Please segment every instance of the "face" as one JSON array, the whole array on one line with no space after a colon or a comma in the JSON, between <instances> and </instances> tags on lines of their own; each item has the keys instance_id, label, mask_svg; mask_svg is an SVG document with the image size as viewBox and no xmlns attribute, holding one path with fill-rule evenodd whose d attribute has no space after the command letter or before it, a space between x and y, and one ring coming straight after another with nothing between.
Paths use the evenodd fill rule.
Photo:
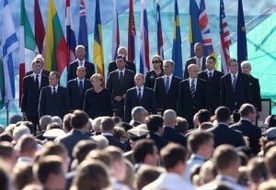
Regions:
<instances>
[{"instance_id":1,"label":"face","mask_svg":"<svg viewBox=\"0 0 276 190\"><path fill-rule=\"evenodd\" d=\"M257 114L255 110L253 111L255 112L249 113L249 119L252 123L256 122L256 120Z\"/></svg>"},{"instance_id":2,"label":"face","mask_svg":"<svg viewBox=\"0 0 276 190\"><path fill-rule=\"evenodd\" d=\"M39 74L42 68L42 63L40 61L36 61L36 62L32 64L32 67L33 71L35 74Z\"/></svg>"},{"instance_id":3,"label":"face","mask_svg":"<svg viewBox=\"0 0 276 190\"><path fill-rule=\"evenodd\" d=\"M79 67L78 68L76 72L77 77L81 78L81 79L85 77L86 75L86 71L85 67L81 67L83 66Z\"/></svg>"},{"instance_id":4,"label":"face","mask_svg":"<svg viewBox=\"0 0 276 190\"><path fill-rule=\"evenodd\" d=\"M94 88L98 88L101 87L102 82L97 78L94 77L92 80L92 85Z\"/></svg>"},{"instance_id":5,"label":"face","mask_svg":"<svg viewBox=\"0 0 276 190\"><path fill-rule=\"evenodd\" d=\"M135 84L138 88L139 87L143 86L144 84L144 78L142 74L137 74L137 76L136 74L134 78Z\"/></svg>"},{"instance_id":6,"label":"face","mask_svg":"<svg viewBox=\"0 0 276 190\"><path fill-rule=\"evenodd\" d=\"M163 66L164 72L166 75L171 75L173 72L173 65L169 62L165 62Z\"/></svg>"},{"instance_id":7,"label":"face","mask_svg":"<svg viewBox=\"0 0 276 190\"><path fill-rule=\"evenodd\" d=\"M57 77L57 75L53 73L52 72L49 76L49 84L52 86L56 86L58 84L59 80Z\"/></svg>"},{"instance_id":8,"label":"face","mask_svg":"<svg viewBox=\"0 0 276 190\"><path fill-rule=\"evenodd\" d=\"M242 72L243 73L248 74L249 76L251 69L250 65L246 64L244 64L241 66Z\"/></svg>"},{"instance_id":9,"label":"face","mask_svg":"<svg viewBox=\"0 0 276 190\"><path fill-rule=\"evenodd\" d=\"M233 74L236 74L238 71L238 63L235 61L231 61L228 66L229 71Z\"/></svg>"},{"instance_id":10,"label":"face","mask_svg":"<svg viewBox=\"0 0 276 190\"><path fill-rule=\"evenodd\" d=\"M196 46L195 44L194 50L195 56L199 58L201 58L203 55L203 46L201 44L197 44Z\"/></svg>"},{"instance_id":11,"label":"face","mask_svg":"<svg viewBox=\"0 0 276 190\"><path fill-rule=\"evenodd\" d=\"M215 61L211 58L210 58L206 60L206 68L210 71L212 71L214 69Z\"/></svg>"},{"instance_id":12,"label":"face","mask_svg":"<svg viewBox=\"0 0 276 190\"><path fill-rule=\"evenodd\" d=\"M198 69L197 65L193 65L189 67L188 70L188 71L190 78L194 79L197 78L198 74Z\"/></svg>"},{"instance_id":13,"label":"face","mask_svg":"<svg viewBox=\"0 0 276 190\"><path fill-rule=\"evenodd\" d=\"M154 57L153 59L152 57L152 61L153 69L155 69L153 70L160 69L161 66L161 62L158 58Z\"/></svg>"},{"instance_id":14,"label":"face","mask_svg":"<svg viewBox=\"0 0 276 190\"><path fill-rule=\"evenodd\" d=\"M122 48L118 49L118 55L121 55L125 57L127 56L127 50L125 48Z\"/></svg>"},{"instance_id":15,"label":"face","mask_svg":"<svg viewBox=\"0 0 276 190\"><path fill-rule=\"evenodd\" d=\"M78 48L75 53L76 53L77 58L81 61L84 60L85 56L86 56L86 52L85 48L82 47L78 47Z\"/></svg>"},{"instance_id":16,"label":"face","mask_svg":"<svg viewBox=\"0 0 276 190\"><path fill-rule=\"evenodd\" d=\"M120 70L123 70L125 66L126 63L125 62L123 58L117 58L116 61L117 68Z\"/></svg>"}]
</instances>

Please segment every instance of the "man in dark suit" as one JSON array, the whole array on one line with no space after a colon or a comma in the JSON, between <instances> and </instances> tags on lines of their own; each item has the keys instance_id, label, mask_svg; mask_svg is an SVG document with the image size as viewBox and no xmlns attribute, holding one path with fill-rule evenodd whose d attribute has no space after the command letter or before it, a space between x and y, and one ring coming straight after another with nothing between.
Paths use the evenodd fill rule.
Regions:
<instances>
[{"instance_id":1,"label":"man in dark suit","mask_svg":"<svg viewBox=\"0 0 276 190\"><path fill-rule=\"evenodd\" d=\"M41 75L42 64L41 60L40 60L36 58L32 61L32 71L33 73L24 77L23 82L23 86L21 110L23 114L24 119L32 122L34 126L34 135L36 135L36 131L38 124L39 120L38 113L38 104L40 89L43 87L48 85L49 81L48 82L48 77L42 74Z\"/></svg>"},{"instance_id":2,"label":"man in dark suit","mask_svg":"<svg viewBox=\"0 0 276 190\"><path fill-rule=\"evenodd\" d=\"M134 76L135 74L131 71L125 68L126 62L126 58L120 55L116 57L116 61L118 69L109 73L106 85L106 87L110 90L111 94L112 102L113 106L113 110L115 110L117 116L119 116L123 119L124 113L123 115L124 107L124 100L126 95L126 91L131 88L135 86L134 81Z\"/></svg>"},{"instance_id":3,"label":"man in dark suit","mask_svg":"<svg viewBox=\"0 0 276 190\"><path fill-rule=\"evenodd\" d=\"M76 73L77 77L76 78L69 81L68 80L67 86L67 90L69 95L70 107L71 110L79 109L82 110L83 108L84 97L86 90L91 88L92 86L90 82L91 81L86 78L85 79L86 72L86 68L83 66L79 66L77 69Z\"/></svg>"},{"instance_id":4,"label":"man in dark suit","mask_svg":"<svg viewBox=\"0 0 276 190\"><path fill-rule=\"evenodd\" d=\"M196 113L201 109L206 108L207 102L208 101L207 86L206 81L202 80L203 79L198 78L198 68L196 64L190 64L188 68L189 76L189 78L182 81L181 82L179 86L178 107L178 115L183 117L186 118L189 123L190 128L194 127L193 126L193 118Z\"/></svg>"},{"instance_id":5,"label":"man in dark suit","mask_svg":"<svg viewBox=\"0 0 276 190\"><path fill-rule=\"evenodd\" d=\"M117 55L122 55L123 57L127 57L128 52L127 51L126 47L120 46L122 47L119 47L117 51ZM113 71L117 69L117 67L116 60L111 62L110 62L108 66L108 74ZM135 64L129 61L126 61L126 69L132 70L135 74L136 73L136 69Z\"/></svg>"},{"instance_id":6,"label":"man in dark suit","mask_svg":"<svg viewBox=\"0 0 276 190\"><path fill-rule=\"evenodd\" d=\"M144 75L140 73L137 73L134 78L135 84L136 86L127 90L126 95L124 106L124 120L128 123L131 119L131 112L134 107L138 106L142 106L149 112L147 113L156 114L157 112L157 103L154 91L153 90L149 88L144 86L145 80Z\"/></svg>"},{"instance_id":7,"label":"man in dark suit","mask_svg":"<svg viewBox=\"0 0 276 190\"><path fill-rule=\"evenodd\" d=\"M40 93L38 110L39 114L40 117L47 114L53 116L58 116L61 118L70 111L69 98L68 94L67 89L61 86L59 86L60 74L55 71L51 71L49 77L49 86L44 87L42 88Z\"/></svg>"},{"instance_id":8,"label":"man in dark suit","mask_svg":"<svg viewBox=\"0 0 276 190\"><path fill-rule=\"evenodd\" d=\"M43 75L47 76L48 78L49 74L49 71L46 71L44 68L44 63L45 65L44 60L44 59L42 55L40 54L39 54L33 59L37 61L35 62L41 62L41 67L40 74ZM28 71L25 76L29 75L33 73L33 71Z\"/></svg>"},{"instance_id":9,"label":"man in dark suit","mask_svg":"<svg viewBox=\"0 0 276 190\"><path fill-rule=\"evenodd\" d=\"M210 129L206 130L213 133L214 135L215 147L216 147L222 144L228 144L232 145L236 147L240 146L244 146L245 144L242 134L242 133L231 128L229 128L228 124L230 123L231 113L229 108L224 106L221 106L217 108L215 112L217 123L215 126Z\"/></svg>"},{"instance_id":10,"label":"man in dark suit","mask_svg":"<svg viewBox=\"0 0 276 190\"><path fill-rule=\"evenodd\" d=\"M239 109L242 104L245 103L251 103L251 95L249 78L246 74L238 72L238 63L236 59L230 58L227 64L228 64L229 73L225 75L221 78L221 87L220 104L224 106L227 106L232 111L236 109Z\"/></svg>"},{"instance_id":11,"label":"man in dark suit","mask_svg":"<svg viewBox=\"0 0 276 190\"><path fill-rule=\"evenodd\" d=\"M78 76L76 76L76 71L79 65L80 66L84 66L86 69L86 76L85 76L88 80L95 72L95 68L94 64L89 62L85 60L86 52L85 47L82 45L78 45L75 49L75 53L77 58L76 60L68 64L67 71L67 82L70 80L74 79Z\"/></svg>"},{"instance_id":12,"label":"man in dark suit","mask_svg":"<svg viewBox=\"0 0 276 190\"><path fill-rule=\"evenodd\" d=\"M241 64L242 73L247 74L249 77L252 100L252 103L259 112L262 111L261 97L259 81L258 79L254 77L250 74L251 70L251 65L249 61L243 61Z\"/></svg>"},{"instance_id":13,"label":"man in dark suit","mask_svg":"<svg viewBox=\"0 0 276 190\"><path fill-rule=\"evenodd\" d=\"M205 80L207 84L207 91L209 100L206 102L208 103L207 107L211 114L214 114L215 110L220 104L220 82L221 78L223 75L223 73L216 70L215 71L215 66L216 58L213 56L208 56L206 59L206 70L203 71L199 73L198 78Z\"/></svg>"},{"instance_id":14,"label":"man in dark suit","mask_svg":"<svg viewBox=\"0 0 276 190\"><path fill-rule=\"evenodd\" d=\"M204 71L206 68L205 64L206 60L203 53L204 49L204 48L203 44L198 42L199 43L195 43L194 47L194 51L195 55L196 56L192 57L186 61L185 67L184 78L185 79L189 78L188 68L190 64L196 64L198 66L199 72Z\"/></svg>"},{"instance_id":15,"label":"man in dark suit","mask_svg":"<svg viewBox=\"0 0 276 190\"><path fill-rule=\"evenodd\" d=\"M256 118L257 114L255 109L253 105L251 104L245 103L240 107L239 111L241 118L239 122L232 125L230 127L239 131L242 132L243 136L247 136L249 139L249 145L251 149L255 155L260 151L260 147L259 140L261 138L262 132L260 128L254 125L255 121L256 123Z\"/></svg>"},{"instance_id":16,"label":"man in dark suit","mask_svg":"<svg viewBox=\"0 0 276 190\"><path fill-rule=\"evenodd\" d=\"M177 109L177 103L179 84L181 80L179 77L173 75L175 64L172 60L164 60L163 63L164 76L162 76L156 79L154 89L157 101L158 106L158 110L161 110L162 114L166 109L172 109L176 111Z\"/></svg>"}]
</instances>

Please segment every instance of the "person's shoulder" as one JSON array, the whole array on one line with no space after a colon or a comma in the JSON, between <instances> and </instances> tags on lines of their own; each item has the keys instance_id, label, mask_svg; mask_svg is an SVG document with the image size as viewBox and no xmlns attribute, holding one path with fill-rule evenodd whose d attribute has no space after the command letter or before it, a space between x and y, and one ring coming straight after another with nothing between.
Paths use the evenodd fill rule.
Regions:
<instances>
[{"instance_id":1,"label":"person's shoulder","mask_svg":"<svg viewBox=\"0 0 276 190\"><path fill-rule=\"evenodd\" d=\"M79 63L78 62L77 60L74 60L70 62L69 63L68 65L69 67L74 65Z\"/></svg>"},{"instance_id":2,"label":"person's shoulder","mask_svg":"<svg viewBox=\"0 0 276 190\"><path fill-rule=\"evenodd\" d=\"M186 64L188 64L192 62L194 62L195 58L196 57L191 57L186 60Z\"/></svg>"},{"instance_id":3,"label":"person's shoulder","mask_svg":"<svg viewBox=\"0 0 276 190\"><path fill-rule=\"evenodd\" d=\"M182 79L180 77L174 75L173 74L172 79L176 81L181 81Z\"/></svg>"}]
</instances>

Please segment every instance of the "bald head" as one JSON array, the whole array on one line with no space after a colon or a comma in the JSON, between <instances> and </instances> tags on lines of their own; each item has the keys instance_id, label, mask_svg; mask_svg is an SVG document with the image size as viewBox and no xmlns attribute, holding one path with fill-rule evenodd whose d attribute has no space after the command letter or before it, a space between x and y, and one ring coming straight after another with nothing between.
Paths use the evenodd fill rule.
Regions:
<instances>
[{"instance_id":1,"label":"bald head","mask_svg":"<svg viewBox=\"0 0 276 190\"><path fill-rule=\"evenodd\" d=\"M198 66L195 64L190 64L188 67L188 69L189 77L193 79L197 78L198 74Z\"/></svg>"}]
</instances>

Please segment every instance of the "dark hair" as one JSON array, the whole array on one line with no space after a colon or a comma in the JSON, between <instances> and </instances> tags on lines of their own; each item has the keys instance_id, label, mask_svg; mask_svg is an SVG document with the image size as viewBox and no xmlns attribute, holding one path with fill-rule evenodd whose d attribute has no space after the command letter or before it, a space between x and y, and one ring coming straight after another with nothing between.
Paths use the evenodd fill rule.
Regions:
<instances>
[{"instance_id":1,"label":"dark hair","mask_svg":"<svg viewBox=\"0 0 276 190\"><path fill-rule=\"evenodd\" d=\"M160 127L162 128L163 126L164 121L162 117L158 115L151 115L147 117L146 117L145 121L148 129L151 133L157 132Z\"/></svg>"},{"instance_id":2,"label":"dark hair","mask_svg":"<svg viewBox=\"0 0 276 190\"><path fill-rule=\"evenodd\" d=\"M101 120L102 124L102 129L104 132L109 131L115 130L114 129L115 126L114 121L111 117L107 116L106 117L102 117L102 122Z\"/></svg>"},{"instance_id":3,"label":"dark hair","mask_svg":"<svg viewBox=\"0 0 276 190\"><path fill-rule=\"evenodd\" d=\"M74 147L72 152L72 156L79 161L77 162L80 163L85 159L85 158L90 151L95 149L97 148L97 144L91 139L86 139L88 140L82 140L77 143Z\"/></svg>"},{"instance_id":4,"label":"dark hair","mask_svg":"<svg viewBox=\"0 0 276 190\"><path fill-rule=\"evenodd\" d=\"M120 58L121 58L125 61L123 62L126 62L126 57L121 55L118 55L116 59L116 60Z\"/></svg>"},{"instance_id":5,"label":"dark hair","mask_svg":"<svg viewBox=\"0 0 276 190\"><path fill-rule=\"evenodd\" d=\"M218 107L215 111L216 119L218 122L226 122L230 119L231 115L230 109L228 107L224 106L222 106Z\"/></svg>"},{"instance_id":6,"label":"dark hair","mask_svg":"<svg viewBox=\"0 0 276 190\"><path fill-rule=\"evenodd\" d=\"M84 127L89 121L89 117L84 111L80 110L75 110L73 113L72 117L71 118L71 126L74 128L80 129Z\"/></svg>"},{"instance_id":7,"label":"dark hair","mask_svg":"<svg viewBox=\"0 0 276 190\"><path fill-rule=\"evenodd\" d=\"M251 113L257 112L255 110L255 108L252 104L246 103L244 104L240 107L239 112L241 117L245 117L249 115Z\"/></svg>"},{"instance_id":8,"label":"dark hair","mask_svg":"<svg viewBox=\"0 0 276 190\"><path fill-rule=\"evenodd\" d=\"M212 59L215 63L216 62L216 58L214 56L210 55L208 57L207 55L206 62L208 59Z\"/></svg>"},{"instance_id":9,"label":"dark hair","mask_svg":"<svg viewBox=\"0 0 276 190\"><path fill-rule=\"evenodd\" d=\"M200 111L199 109L197 116L198 114L198 119L199 123L207 122L210 121L211 114L210 114L209 110L205 109L201 109Z\"/></svg>"},{"instance_id":10,"label":"dark hair","mask_svg":"<svg viewBox=\"0 0 276 190\"><path fill-rule=\"evenodd\" d=\"M141 139L136 142L133 147L133 156L136 163L143 163L145 161L145 157L149 154L154 154L154 147L156 146L154 141L150 139Z\"/></svg>"},{"instance_id":11,"label":"dark hair","mask_svg":"<svg viewBox=\"0 0 276 190\"><path fill-rule=\"evenodd\" d=\"M195 153L199 150L200 146L207 142L211 139L213 139L213 134L209 132L200 130L199 131L195 131L191 133L188 137L187 144L189 152L190 151L194 153Z\"/></svg>"}]
</instances>

